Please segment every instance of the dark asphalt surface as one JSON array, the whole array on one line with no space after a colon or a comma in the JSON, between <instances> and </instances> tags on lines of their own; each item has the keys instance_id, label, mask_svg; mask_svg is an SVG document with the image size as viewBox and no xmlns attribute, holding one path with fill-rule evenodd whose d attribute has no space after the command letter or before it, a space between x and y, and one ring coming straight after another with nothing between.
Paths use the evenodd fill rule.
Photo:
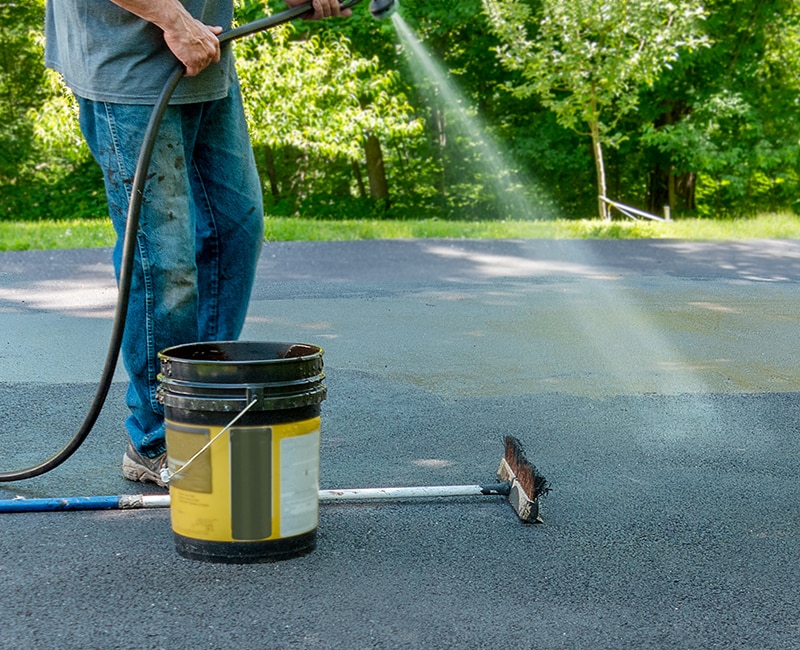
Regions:
<instances>
[{"instance_id":1,"label":"dark asphalt surface","mask_svg":"<svg viewBox=\"0 0 800 650\"><path fill-rule=\"evenodd\" d=\"M521 439L530 458L554 489L542 502L543 525L522 525L502 497L321 506L318 549L305 557L268 565L219 565L182 559L174 550L168 510L0 514L0 648L800 648L800 490L798 486L800 423L797 323L800 316L800 241L703 242L475 241L438 240L268 244L265 248L244 339L302 341L324 346L329 398L323 405L322 488L479 483L493 480L507 432ZM114 293L108 250L0 253L0 471L14 470L51 456L76 430L91 399L107 344ZM124 373L120 372L95 430L73 459L44 477L0 485L0 498L99 495L157 491L122 480Z\"/></svg>"}]
</instances>

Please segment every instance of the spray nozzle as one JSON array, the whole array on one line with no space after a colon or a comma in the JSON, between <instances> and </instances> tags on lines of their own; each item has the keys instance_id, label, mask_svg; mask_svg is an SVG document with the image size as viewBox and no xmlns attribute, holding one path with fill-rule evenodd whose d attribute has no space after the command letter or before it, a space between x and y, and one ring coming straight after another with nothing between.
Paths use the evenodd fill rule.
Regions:
<instances>
[{"instance_id":1,"label":"spray nozzle","mask_svg":"<svg viewBox=\"0 0 800 650\"><path fill-rule=\"evenodd\" d=\"M397 0L371 0L369 7L369 9L374 18L381 20L391 17L397 10L398 4Z\"/></svg>"}]
</instances>

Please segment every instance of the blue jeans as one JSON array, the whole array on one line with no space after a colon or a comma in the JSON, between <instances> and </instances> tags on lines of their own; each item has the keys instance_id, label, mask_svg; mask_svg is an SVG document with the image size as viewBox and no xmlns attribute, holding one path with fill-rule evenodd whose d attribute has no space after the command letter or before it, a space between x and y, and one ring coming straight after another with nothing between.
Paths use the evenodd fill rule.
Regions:
<instances>
[{"instance_id":1,"label":"blue jeans","mask_svg":"<svg viewBox=\"0 0 800 650\"><path fill-rule=\"evenodd\" d=\"M159 363L158 352L170 346L197 341L233 340L239 337L244 322L264 233L262 195L237 83L233 85L227 99L169 107L162 121L144 192L128 311L121 352L130 380L126 399L131 412L126 425L132 444L141 453L152 458L165 450L163 410L157 399ZM132 183L142 138L153 107L96 102L79 98L81 130L104 175L108 207L118 237L113 257L118 281L120 271L122 243Z\"/></svg>"}]
</instances>

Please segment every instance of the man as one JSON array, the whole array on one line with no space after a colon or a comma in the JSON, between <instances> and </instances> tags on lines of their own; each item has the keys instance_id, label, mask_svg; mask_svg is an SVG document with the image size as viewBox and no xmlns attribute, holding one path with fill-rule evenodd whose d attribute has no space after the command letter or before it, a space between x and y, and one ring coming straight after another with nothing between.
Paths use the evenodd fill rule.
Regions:
<instances>
[{"instance_id":1,"label":"man","mask_svg":"<svg viewBox=\"0 0 800 650\"><path fill-rule=\"evenodd\" d=\"M132 181L144 132L156 99L179 61L187 72L174 93L161 125L144 192L128 311L121 352L130 381L126 399L131 413L126 422L129 441L123 460L123 474L128 480L153 482L163 486L159 471L166 465L163 409L157 399L158 351L188 342L237 339L243 327L263 237L262 195L246 125L230 47L221 48L217 36L232 24L233 0L47 0L45 65L60 72L79 102L81 130L104 175L109 212L118 237L113 258L119 280L123 237ZM337 0L314 0L313 19L350 14L340 9ZM292 7L303 0L285 0Z\"/></svg>"}]
</instances>

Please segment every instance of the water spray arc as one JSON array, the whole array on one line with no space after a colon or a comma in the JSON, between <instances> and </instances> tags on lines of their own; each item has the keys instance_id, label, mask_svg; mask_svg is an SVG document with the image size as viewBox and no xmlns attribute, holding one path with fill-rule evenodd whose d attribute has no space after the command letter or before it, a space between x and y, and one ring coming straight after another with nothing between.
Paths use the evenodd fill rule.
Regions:
<instances>
[{"instance_id":1,"label":"water spray arc","mask_svg":"<svg viewBox=\"0 0 800 650\"><path fill-rule=\"evenodd\" d=\"M410 65L410 70L419 86L430 84L434 89L437 104L440 100L443 112L452 117L452 124L470 145L474 152L474 171L488 191L495 196L496 204L506 218L543 219L554 219L548 195L534 179L519 171L508 150L491 133L484 122L470 106L468 98L459 88L443 65L428 51L410 25L399 15L392 19L399 39Z\"/></svg>"}]
</instances>

